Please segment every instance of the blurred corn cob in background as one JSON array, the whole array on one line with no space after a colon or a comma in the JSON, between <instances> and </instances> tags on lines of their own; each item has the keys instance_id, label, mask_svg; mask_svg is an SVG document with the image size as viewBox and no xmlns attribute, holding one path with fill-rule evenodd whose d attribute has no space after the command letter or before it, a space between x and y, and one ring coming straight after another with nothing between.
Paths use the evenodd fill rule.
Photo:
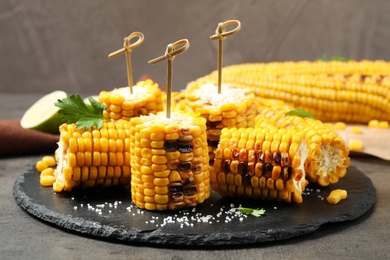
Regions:
<instances>
[{"instance_id":1,"label":"blurred corn cob in background","mask_svg":"<svg viewBox=\"0 0 390 260\"><path fill-rule=\"evenodd\" d=\"M206 133L206 120L191 113L181 113L172 112L171 117L167 119L165 113L154 115L137 117L130 120L131 128L130 162L132 175L131 184L132 201L137 207L149 210L174 210L189 207L193 207L210 197L210 182L208 164L209 160Z\"/></svg>"},{"instance_id":2,"label":"blurred corn cob in background","mask_svg":"<svg viewBox=\"0 0 390 260\"><path fill-rule=\"evenodd\" d=\"M103 114L106 118L114 120L123 119L129 120L132 117L136 117L142 115L149 115L149 113L155 114L160 111L163 111L164 107L162 97L162 93L157 83L155 83L150 79L144 81L140 81L132 88L133 92L131 95L129 87L118 88L111 91L101 91L98 97L98 101L107 106L107 107Z\"/></svg>"},{"instance_id":3,"label":"blurred corn cob in background","mask_svg":"<svg viewBox=\"0 0 390 260\"><path fill-rule=\"evenodd\" d=\"M321 120L326 122L339 121L358 123L367 123L372 119L390 121L390 62L380 61L314 61L259 63L252 63L228 66L223 69L222 82L245 90L250 89L248 93L253 93L258 97L282 100L295 107L300 108L314 115ZM191 89L194 84L216 83L218 79L218 73L215 71L188 84L187 88Z\"/></svg>"},{"instance_id":4,"label":"blurred corn cob in background","mask_svg":"<svg viewBox=\"0 0 390 260\"><path fill-rule=\"evenodd\" d=\"M66 191L70 191L75 187L112 186L120 184L126 185L130 185L130 125L128 121L123 120L119 120L115 122L103 122L102 127L98 129L94 127L87 130L81 129L76 129L75 124L64 124L60 126L60 133L59 146L55 153L57 164L54 174L55 181L53 184L53 190L57 192Z\"/></svg>"},{"instance_id":5,"label":"blurred corn cob in background","mask_svg":"<svg viewBox=\"0 0 390 260\"><path fill-rule=\"evenodd\" d=\"M209 150L210 166L212 167L214 160L215 153L214 152L218 145L222 128L229 128L233 127L240 128L253 127L256 113L256 108L253 94L246 94L241 90L232 88L227 85L222 86L222 93L218 93L217 86L210 84L197 85L193 84L187 91L185 94L185 105L187 109L198 113L207 120L207 138Z\"/></svg>"}]
</instances>

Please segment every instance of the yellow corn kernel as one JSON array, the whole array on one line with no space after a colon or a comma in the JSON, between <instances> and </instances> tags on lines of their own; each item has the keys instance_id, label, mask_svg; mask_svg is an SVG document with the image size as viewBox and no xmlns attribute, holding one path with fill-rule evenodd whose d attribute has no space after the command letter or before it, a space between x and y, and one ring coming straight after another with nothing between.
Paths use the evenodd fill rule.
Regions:
<instances>
[{"instance_id":1,"label":"yellow corn kernel","mask_svg":"<svg viewBox=\"0 0 390 260\"><path fill-rule=\"evenodd\" d=\"M54 174L54 169L52 168L48 168L44 169L42 172L41 170L40 176L46 176L44 175L53 176Z\"/></svg>"},{"instance_id":2,"label":"yellow corn kernel","mask_svg":"<svg viewBox=\"0 0 390 260\"><path fill-rule=\"evenodd\" d=\"M55 178L54 175L42 175L41 173L40 178L40 184L43 186L53 186L54 182L55 182Z\"/></svg>"},{"instance_id":3,"label":"yellow corn kernel","mask_svg":"<svg viewBox=\"0 0 390 260\"><path fill-rule=\"evenodd\" d=\"M384 129L390 128L389 127L389 122L387 121L380 121L378 127Z\"/></svg>"},{"instance_id":4,"label":"yellow corn kernel","mask_svg":"<svg viewBox=\"0 0 390 260\"><path fill-rule=\"evenodd\" d=\"M371 128L378 128L379 126L379 121L375 119L372 119L374 120L370 120L368 123L368 126Z\"/></svg>"},{"instance_id":5,"label":"yellow corn kernel","mask_svg":"<svg viewBox=\"0 0 390 260\"><path fill-rule=\"evenodd\" d=\"M341 201L340 200L348 198L347 197L347 191L345 190L339 189L335 189L337 190L332 190L327 198L328 203L333 204L337 204Z\"/></svg>"},{"instance_id":6,"label":"yellow corn kernel","mask_svg":"<svg viewBox=\"0 0 390 260\"><path fill-rule=\"evenodd\" d=\"M351 132L354 134L361 134L361 128L357 127L351 127Z\"/></svg>"},{"instance_id":7,"label":"yellow corn kernel","mask_svg":"<svg viewBox=\"0 0 390 260\"><path fill-rule=\"evenodd\" d=\"M52 167L56 165L56 161L54 157L52 156L44 156L42 159L42 161L46 162L46 164L50 167Z\"/></svg>"},{"instance_id":8,"label":"yellow corn kernel","mask_svg":"<svg viewBox=\"0 0 390 260\"><path fill-rule=\"evenodd\" d=\"M37 172L41 172L49 167L46 161L40 160L36 163L36 169L39 171Z\"/></svg>"},{"instance_id":9,"label":"yellow corn kernel","mask_svg":"<svg viewBox=\"0 0 390 260\"><path fill-rule=\"evenodd\" d=\"M345 130L346 128L346 124L343 122L336 122L334 125L334 129L337 130Z\"/></svg>"},{"instance_id":10,"label":"yellow corn kernel","mask_svg":"<svg viewBox=\"0 0 390 260\"><path fill-rule=\"evenodd\" d=\"M362 151L363 149L363 142L360 140L354 139L350 139L348 145L350 150L355 151Z\"/></svg>"}]
</instances>

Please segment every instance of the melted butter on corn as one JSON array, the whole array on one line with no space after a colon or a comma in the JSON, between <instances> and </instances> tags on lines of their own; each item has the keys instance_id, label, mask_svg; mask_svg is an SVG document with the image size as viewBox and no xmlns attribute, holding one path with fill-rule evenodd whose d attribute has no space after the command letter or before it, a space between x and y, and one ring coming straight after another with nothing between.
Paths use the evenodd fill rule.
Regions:
<instances>
[{"instance_id":1,"label":"melted butter on corn","mask_svg":"<svg viewBox=\"0 0 390 260\"><path fill-rule=\"evenodd\" d=\"M130 93L129 87L117 88L110 91L101 91L98 98L100 102L106 105L108 107L103 112L103 116L109 119L115 120L124 119L128 120L133 117L144 115L155 114L160 111L163 111L164 107L162 93L157 83L154 83L152 80L138 81L137 84L133 86L133 94Z\"/></svg>"},{"instance_id":2,"label":"melted butter on corn","mask_svg":"<svg viewBox=\"0 0 390 260\"><path fill-rule=\"evenodd\" d=\"M118 94L123 97L127 100L140 100L144 98L148 93L148 88L142 87L144 86L138 86L136 85L132 87L133 93L130 93L130 91L129 87L115 88L112 92L113 95Z\"/></svg>"},{"instance_id":3,"label":"melted butter on corn","mask_svg":"<svg viewBox=\"0 0 390 260\"><path fill-rule=\"evenodd\" d=\"M244 102L248 97L242 90L233 88L227 84L222 84L222 93L218 93L218 87L213 84L210 83L199 86L199 88L194 90L193 95L198 97L200 103L207 106L220 107L221 105L230 103L237 104Z\"/></svg>"}]
</instances>

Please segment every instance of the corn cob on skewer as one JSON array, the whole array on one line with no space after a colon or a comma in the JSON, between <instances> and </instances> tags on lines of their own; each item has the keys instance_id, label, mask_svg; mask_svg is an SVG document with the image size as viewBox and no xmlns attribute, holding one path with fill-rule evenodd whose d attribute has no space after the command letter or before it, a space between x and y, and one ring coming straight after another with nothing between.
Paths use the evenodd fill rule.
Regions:
<instances>
[{"instance_id":1,"label":"corn cob on skewer","mask_svg":"<svg viewBox=\"0 0 390 260\"><path fill-rule=\"evenodd\" d=\"M131 119L131 144L130 148L131 158L130 163L132 170L131 188L132 200L137 207L149 210L174 210L187 207L193 207L202 202L210 196L210 182L208 166L209 161L206 134L206 119L199 117L193 117L193 114L180 114L173 111L170 118L165 118L165 112L157 115L143 116Z\"/></svg>"},{"instance_id":2,"label":"corn cob on skewer","mask_svg":"<svg viewBox=\"0 0 390 260\"><path fill-rule=\"evenodd\" d=\"M132 117L136 117L142 115L149 115L149 113L155 114L159 111L163 111L164 107L162 97L162 93L158 85L151 80L145 80L137 83L133 88L133 94L130 94L130 90L129 87L120 88L109 91L100 91L98 98L99 102L104 104L108 107L103 113L104 117L114 120L123 119L129 120Z\"/></svg>"},{"instance_id":3,"label":"corn cob on skewer","mask_svg":"<svg viewBox=\"0 0 390 260\"><path fill-rule=\"evenodd\" d=\"M126 185L130 185L130 123L124 120L119 120L115 122L104 122L100 130L93 127L89 130L77 129L74 124L64 124L60 126L60 132L59 147L55 152L57 166L54 172L55 181L53 184L53 190L57 192L66 191L70 191L75 187L112 186L120 184Z\"/></svg>"},{"instance_id":4,"label":"corn cob on skewer","mask_svg":"<svg viewBox=\"0 0 390 260\"><path fill-rule=\"evenodd\" d=\"M294 115L288 115L287 113L294 110L291 106L283 105L276 106L262 107L259 114L256 118L256 128L267 130L280 129L285 129L288 131L293 131L302 135L306 146L306 154L305 165L306 176L309 182L317 183L322 186L327 186L330 184L335 183L346 174L346 170L350 163L349 154L349 149L340 136L339 137L332 127L316 119Z\"/></svg>"},{"instance_id":5,"label":"corn cob on skewer","mask_svg":"<svg viewBox=\"0 0 390 260\"><path fill-rule=\"evenodd\" d=\"M265 63L242 64L225 67L223 71L223 83L231 84L235 87L245 89L259 97L283 100L294 107L298 107L313 114L323 121L339 121L359 123L366 123L372 119L390 121L390 63L382 61L351 61L345 62L335 61L325 62L321 61L313 62L303 62ZM215 71L210 74L196 80L196 84L200 85L206 82L217 82L217 72ZM190 82L189 87L195 84Z\"/></svg>"},{"instance_id":6,"label":"corn cob on skewer","mask_svg":"<svg viewBox=\"0 0 390 260\"><path fill-rule=\"evenodd\" d=\"M243 91L230 88L232 87L226 85L222 86L223 90L219 95L217 87L211 84L205 84L201 86L193 85L191 90L187 90L185 103L188 109L198 113L207 120L207 137L209 149L210 166L212 166L214 159L214 152L217 147L222 128L228 127L226 128L236 127L238 128L253 127L256 111L255 112L256 107L254 101L254 95L250 94L246 95Z\"/></svg>"},{"instance_id":7,"label":"corn cob on skewer","mask_svg":"<svg viewBox=\"0 0 390 260\"><path fill-rule=\"evenodd\" d=\"M220 142L216 152L216 156L214 166L214 170L210 173L212 185L212 189L216 191L223 196L230 196L279 200L289 202L293 201L300 203L303 201L302 194L308 182L305 178L304 164L305 160L305 146L303 136L298 133L294 134L286 131L276 129L270 130L247 128L223 128Z\"/></svg>"}]
</instances>

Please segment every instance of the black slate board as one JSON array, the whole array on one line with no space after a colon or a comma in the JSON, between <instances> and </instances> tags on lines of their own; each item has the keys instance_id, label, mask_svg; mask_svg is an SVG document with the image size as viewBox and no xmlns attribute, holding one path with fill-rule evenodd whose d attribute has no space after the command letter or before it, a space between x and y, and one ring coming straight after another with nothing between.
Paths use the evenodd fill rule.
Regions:
<instances>
[{"instance_id":1,"label":"black slate board","mask_svg":"<svg viewBox=\"0 0 390 260\"><path fill-rule=\"evenodd\" d=\"M129 189L125 187L120 187L105 189L93 189L68 193L55 194L51 187L42 187L39 183L39 173L32 167L25 172L16 180L13 191L15 197L18 204L29 213L42 220L62 228L98 238L129 243L143 243L147 245L172 246L194 246L245 245L282 240L307 234L316 230L323 224L353 220L361 216L369 210L375 202L376 191L370 179L351 165L348 170L347 175L336 184L326 188L314 186L309 187L305 192L303 204L240 199L234 198L222 198L217 194L213 192L210 198L193 210L184 210L176 212L153 212L137 209L131 202ZM262 208L266 209L266 214L258 218L244 215L235 215L232 211L240 205L255 208ZM335 205L328 204L326 198L330 191L337 188L348 190L348 198Z\"/></svg>"}]
</instances>

